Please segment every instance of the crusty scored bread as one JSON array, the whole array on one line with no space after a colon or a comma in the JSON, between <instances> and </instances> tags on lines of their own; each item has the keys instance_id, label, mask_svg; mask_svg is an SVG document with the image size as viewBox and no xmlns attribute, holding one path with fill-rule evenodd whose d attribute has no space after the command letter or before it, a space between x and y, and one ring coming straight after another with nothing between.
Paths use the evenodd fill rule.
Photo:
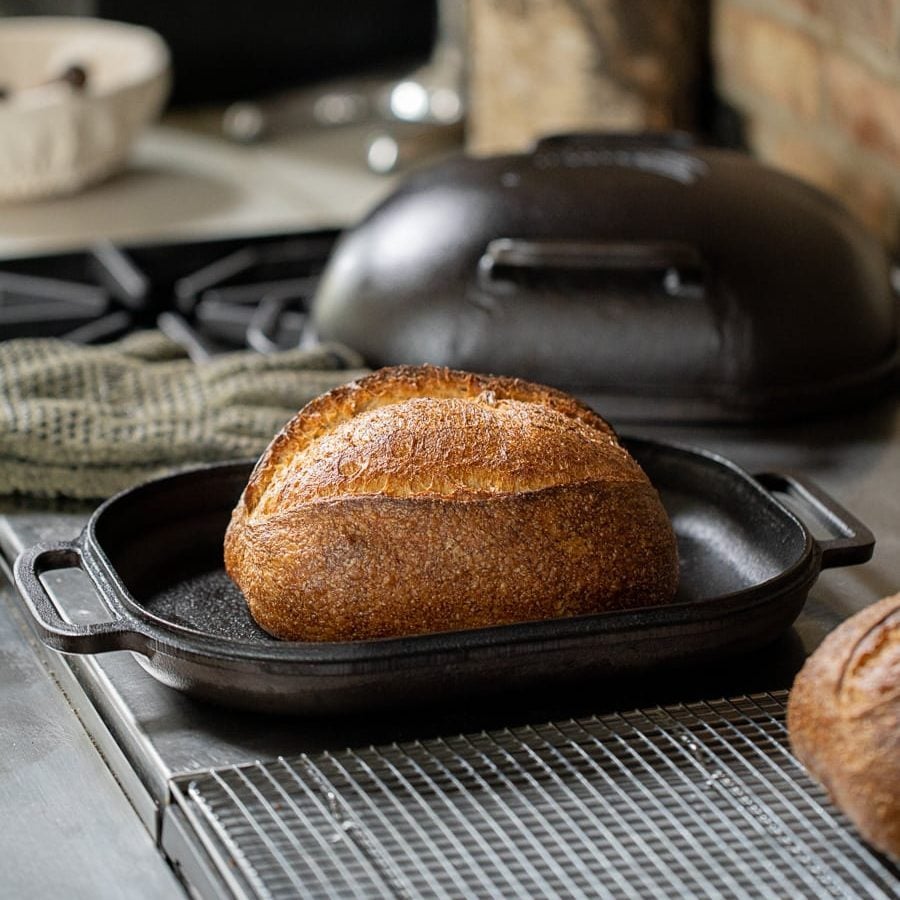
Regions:
<instances>
[{"instance_id":1,"label":"crusty scored bread","mask_svg":"<svg viewBox=\"0 0 900 900\"><path fill-rule=\"evenodd\" d=\"M665 603L673 598L677 580L677 555L673 531L656 492L605 421L568 394L522 381L423 366L388 368L327 393L308 404L286 426L261 457L232 516L225 540L225 568L244 593L255 620L274 636L293 640L338 641L427 633Z\"/></svg>"},{"instance_id":2,"label":"crusty scored bread","mask_svg":"<svg viewBox=\"0 0 900 900\"><path fill-rule=\"evenodd\" d=\"M835 629L812 655L796 678L789 697L787 723L791 745L800 761L821 781L837 805L843 809L870 843L900 859L900 593L868 606Z\"/></svg>"}]
</instances>

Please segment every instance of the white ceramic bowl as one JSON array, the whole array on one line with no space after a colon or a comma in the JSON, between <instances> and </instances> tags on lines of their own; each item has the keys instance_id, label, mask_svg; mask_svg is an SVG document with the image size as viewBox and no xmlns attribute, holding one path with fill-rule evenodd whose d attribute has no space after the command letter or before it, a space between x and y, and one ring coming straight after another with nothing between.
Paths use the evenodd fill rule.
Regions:
<instances>
[{"instance_id":1,"label":"white ceramic bowl","mask_svg":"<svg viewBox=\"0 0 900 900\"><path fill-rule=\"evenodd\" d=\"M150 29L92 18L15 17L0 20L0 86L9 92L0 102L0 202L11 202L72 192L108 176L122 166L134 138L162 109L170 86L169 53L164 41ZM83 91L56 80L73 63L85 68L88 76Z\"/></svg>"}]
</instances>

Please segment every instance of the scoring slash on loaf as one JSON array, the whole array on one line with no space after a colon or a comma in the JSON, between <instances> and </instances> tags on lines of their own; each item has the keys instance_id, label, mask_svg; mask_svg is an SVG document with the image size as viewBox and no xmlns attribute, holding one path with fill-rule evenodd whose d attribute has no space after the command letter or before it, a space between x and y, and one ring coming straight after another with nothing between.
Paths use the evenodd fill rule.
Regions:
<instances>
[{"instance_id":1,"label":"scoring slash on loaf","mask_svg":"<svg viewBox=\"0 0 900 900\"><path fill-rule=\"evenodd\" d=\"M849 816L865 839L900 860L900 594L894 594L862 610L834 630L811 656L796 678L789 697L787 723L791 744L797 757L824 786L836 804Z\"/></svg>"},{"instance_id":2,"label":"scoring slash on loaf","mask_svg":"<svg viewBox=\"0 0 900 900\"><path fill-rule=\"evenodd\" d=\"M675 537L657 492L607 423L586 406L560 391L510 378L484 376L428 366L386 368L313 400L287 424L261 457L232 516L225 540L225 564L259 625L277 638L310 641L345 641L464 629L667 603L675 593L678 567Z\"/></svg>"}]
</instances>

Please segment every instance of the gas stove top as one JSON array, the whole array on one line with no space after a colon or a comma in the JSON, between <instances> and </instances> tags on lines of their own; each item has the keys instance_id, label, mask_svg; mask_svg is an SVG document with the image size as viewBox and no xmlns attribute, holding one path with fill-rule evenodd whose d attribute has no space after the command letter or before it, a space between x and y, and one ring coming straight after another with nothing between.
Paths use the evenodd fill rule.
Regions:
<instances>
[{"instance_id":1,"label":"gas stove top","mask_svg":"<svg viewBox=\"0 0 900 900\"><path fill-rule=\"evenodd\" d=\"M878 405L837 417L761 429L642 427L638 435L685 442L720 452L752 472L800 469L874 530L878 543L873 561L865 566L822 573L795 628L764 650L673 679L585 686L561 696L552 692L385 715L319 720L257 716L200 704L156 682L127 651L77 659L37 648L151 836L193 891L203 897L413 895L429 887L436 893L586 894L601 881L611 897L716 891L742 897L839 891L896 897L897 871L867 850L795 765L784 742L783 694L804 658L841 619L900 586L900 409L893 396ZM304 341L306 305L337 232L320 232L172 245L95 246L83 251L0 264L2 336L57 334L87 343L104 342L135 328L160 326L197 358L245 346L264 353ZM73 539L92 512L89 505L0 500L0 569L8 574L15 556L33 543ZM72 621L95 621L105 613L92 588L76 569L48 575L47 590ZM20 600L7 588L3 597L16 608Z\"/></svg>"},{"instance_id":2,"label":"gas stove top","mask_svg":"<svg viewBox=\"0 0 900 900\"><path fill-rule=\"evenodd\" d=\"M338 234L334 229L243 238L123 246L106 241L95 243L82 251L9 260L0 263L0 336L6 338L53 336L83 344L95 344L113 340L139 328L157 327L186 348L195 361L229 350L250 349L266 353L298 345L303 338L308 302Z\"/></svg>"}]
</instances>

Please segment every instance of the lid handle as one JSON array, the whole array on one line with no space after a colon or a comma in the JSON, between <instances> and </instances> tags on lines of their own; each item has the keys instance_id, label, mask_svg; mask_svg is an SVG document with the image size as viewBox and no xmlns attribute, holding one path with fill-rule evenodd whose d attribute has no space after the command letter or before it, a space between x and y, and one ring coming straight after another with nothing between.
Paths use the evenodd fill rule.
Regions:
<instances>
[{"instance_id":1,"label":"lid handle","mask_svg":"<svg viewBox=\"0 0 900 900\"><path fill-rule=\"evenodd\" d=\"M572 147L623 148L660 148L685 151L696 147L696 139L689 132L678 130L665 131L605 132L568 132L546 135L539 138L534 146L534 152Z\"/></svg>"},{"instance_id":2,"label":"lid handle","mask_svg":"<svg viewBox=\"0 0 900 900\"><path fill-rule=\"evenodd\" d=\"M692 245L675 241L604 241L515 238L499 238L489 242L478 263L478 280L483 288L495 287L515 279L518 274L560 272L601 273L611 275L630 273L660 275L662 289L672 296L703 296L706 292L706 266L700 251Z\"/></svg>"}]
</instances>

